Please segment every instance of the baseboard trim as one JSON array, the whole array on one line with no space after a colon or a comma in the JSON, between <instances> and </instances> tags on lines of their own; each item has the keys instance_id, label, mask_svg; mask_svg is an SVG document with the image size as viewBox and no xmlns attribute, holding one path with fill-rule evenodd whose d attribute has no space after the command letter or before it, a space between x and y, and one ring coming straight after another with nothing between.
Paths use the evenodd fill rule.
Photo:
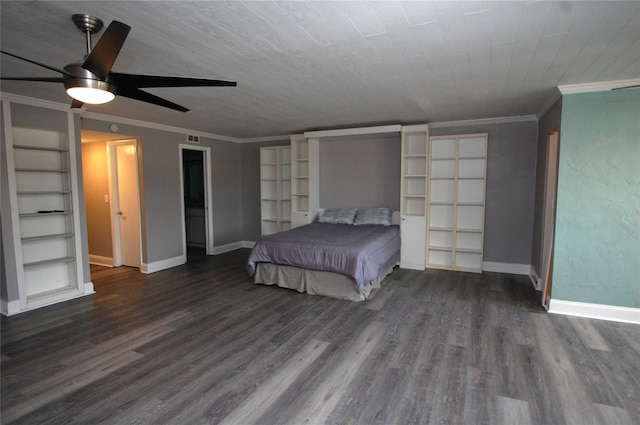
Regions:
<instances>
[{"instance_id":1,"label":"baseboard trim","mask_svg":"<svg viewBox=\"0 0 640 425\"><path fill-rule=\"evenodd\" d=\"M529 274L528 274L531 281L533 285L535 290L539 291L543 289L540 286L540 278L537 274L536 269L532 266L530 266Z\"/></svg>"},{"instance_id":2,"label":"baseboard trim","mask_svg":"<svg viewBox=\"0 0 640 425\"><path fill-rule=\"evenodd\" d=\"M640 309L599 304L595 304L551 299L549 305L549 313L590 318L636 324L640 324Z\"/></svg>"},{"instance_id":3,"label":"baseboard trim","mask_svg":"<svg viewBox=\"0 0 640 425\"><path fill-rule=\"evenodd\" d=\"M5 301L7 300L0 300L0 313L5 316L11 316L21 312L20 304L20 300Z\"/></svg>"},{"instance_id":4,"label":"baseboard trim","mask_svg":"<svg viewBox=\"0 0 640 425\"><path fill-rule=\"evenodd\" d=\"M506 263L492 262L483 262L483 271L513 274L522 275L529 275L531 268L532 267L528 264Z\"/></svg>"},{"instance_id":5,"label":"baseboard trim","mask_svg":"<svg viewBox=\"0 0 640 425\"><path fill-rule=\"evenodd\" d=\"M217 255L228 252L243 248L251 248L255 245L255 241L239 241L231 243L214 247L213 254Z\"/></svg>"},{"instance_id":6,"label":"baseboard trim","mask_svg":"<svg viewBox=\"0 0 640 425\"><path fill-rule=\"evenodd\" d=\"M91 264L108 267L114 267L114 263L113 258L89 254L89 263Z\"/></svg>"},{"instance_id":7,"label":"baseboard trim","mask_svg":"<svg viewBox=\"0 0 640 425\"><path fill-rule=\"evenodd\" d=\"M142 263L140 269L141 273L148 274L153 273L174 267L181 265L186 263L186 255L181 255L175 257L151 263Z\"/></svg>"}]
</instances>

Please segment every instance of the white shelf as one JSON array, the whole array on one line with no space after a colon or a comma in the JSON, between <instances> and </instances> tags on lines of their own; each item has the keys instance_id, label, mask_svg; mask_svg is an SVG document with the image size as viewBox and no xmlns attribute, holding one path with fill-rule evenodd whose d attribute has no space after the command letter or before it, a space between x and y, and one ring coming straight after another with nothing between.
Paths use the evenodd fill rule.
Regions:
<instances>
[{"instance_id":1,"label":"white shelf","mask_svg":"<svg viewBox=\"0 0 640 425\"><path fill-rule=\"evenodd\" d=\"M486 134L441 136L430 137L429 165L428 224L427 234L428 240L427 266L434 268L478 272L482 272L483 251L487 138Z\"/></svg>"},{"instance_id":2,"label":"white shelf","mask_svg":"<svg viewBox=\"0 0 640 425\"><path fill-rule=\"evenodd\" d=\"M425 268L426 258L427 195L428 187L428 126L409 126L403 128L401 139L401 201L400 205L401 211L401 267L420 270Z\"/></svg>"},{"instance_id":3,"label":"white shelf","mask_svg":"<svg viewBox=\"0 0 640 425\"><path fill-rule=\"evenodd\" d=\"M291 187L291 150L290 146L276 146L274 147L265 147L260 149L261 193L261 232L263 236L289 229L290 217Z\"/></svg>"},{"instance_id":4,"label":"white shelf","mask_svg":"<svg viewBox=\"0 0 640 425\"><path fill-rule=\"evenodd\" d=\"M18 295L19 311L24 311L85 294L91 288L85 287L81 257L80 220L76 213L79 209L77 186L78 173L75 160L76 138L76 118L71 112L49 109L45 107L21 104L15 100L2 100L6 150L6 163L8 178L10 213L5 216L11 228L12 243L5 246L15 260L14 276L8 279Z\"/></svg>"}]
</instances>

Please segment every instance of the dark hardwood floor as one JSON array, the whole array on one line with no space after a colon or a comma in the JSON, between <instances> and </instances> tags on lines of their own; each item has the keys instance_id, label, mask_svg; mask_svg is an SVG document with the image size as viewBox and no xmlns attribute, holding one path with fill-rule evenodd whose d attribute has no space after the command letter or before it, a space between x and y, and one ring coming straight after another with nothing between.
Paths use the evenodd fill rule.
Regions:
<instances>
[{"instance_id":1,"label":"dark hardwood floor","mask_svg":"<svg viewBox=\"0 0 640 425\"><path fill-rule=\"evenodd\" d=\"M1 317L1 424L403 424L640 424L640 326L547 314L541 307L528 277L489 273L481 275L430 270L422 272L396 269L370 301L355 303L307 295L280 288L254 285L243 267L249 250L239 250L146 276L133 269L91 267L97 294L8 318Z\"/></svg>"}]
</instances>

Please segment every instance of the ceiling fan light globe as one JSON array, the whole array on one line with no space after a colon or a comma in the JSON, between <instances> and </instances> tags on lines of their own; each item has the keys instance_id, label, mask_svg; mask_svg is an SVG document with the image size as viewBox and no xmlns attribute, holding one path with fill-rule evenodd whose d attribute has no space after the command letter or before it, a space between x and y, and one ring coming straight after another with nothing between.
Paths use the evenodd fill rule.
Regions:
<instances>
[{"instance_id":1,"label":"ceiling fan light globe","mask_svg":"<svg viewBox=\"0 0 640 425\"><path fill-rule=\"evenodd\" d=\"M103 104L112 101L115 97L114 93L109 91L98 88L86 87L69 87L66 91L69 96L81 102L89 104Z\"/></svg>"}]
</instances>

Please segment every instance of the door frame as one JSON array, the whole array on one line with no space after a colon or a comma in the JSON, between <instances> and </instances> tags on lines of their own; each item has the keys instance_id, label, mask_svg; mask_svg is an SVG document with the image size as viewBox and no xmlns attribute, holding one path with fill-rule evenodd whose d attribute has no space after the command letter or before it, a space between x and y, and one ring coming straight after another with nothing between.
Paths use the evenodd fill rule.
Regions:
<instances>
[{"instance_id":1,"label":"door frame","mask_svg":"<svg viewBox=\"0 0 640 425\"><path fill-rule=\"evenodd\" d=\"M557 199L558 173L559 157L559 131L556 129L548 134L547 141L547 151L544 200L543 205L542 266L542 288L542 305L548 309L551 293L553 270L553 253L555 233L555 226Z\"/></svg>"},{"instance_id":2,"label":"door frame","mask_svg":"<svg viewBox=\"0 0 640 425\"><path fill-rule=\"evenodd\" d=\"M183 154L184 150L193 150L203 152L203 172L205 205L205 233L206 255L214 255L213 215L212 200L212 181L211 148L186 144L179 144L180 190L182 232L183 254L186 261L187 255L186 232L186 211L184 201L184 171Z\"/></svg>"},{"instance_id":3,"label":"door frame","mask_svg":"<svg viewBox=\"0 0 640 425\"><path fill-rule=\"evenodd\" d=\"M138 195L138 218L140 225L138 239L140 252L141 270L144 263L142 248L142 230L143 226L141 213L140 196L139 150L139 144L137 138L112 141L106 142L107 152L107 162L111 224L112 236L113 266L118 267L122 266L121 231L120 221L117 217L120 203L119 198L117 172L117 146L130 145L135 147L136 167L136 188Z\"/></svg>"}]
</instances>

